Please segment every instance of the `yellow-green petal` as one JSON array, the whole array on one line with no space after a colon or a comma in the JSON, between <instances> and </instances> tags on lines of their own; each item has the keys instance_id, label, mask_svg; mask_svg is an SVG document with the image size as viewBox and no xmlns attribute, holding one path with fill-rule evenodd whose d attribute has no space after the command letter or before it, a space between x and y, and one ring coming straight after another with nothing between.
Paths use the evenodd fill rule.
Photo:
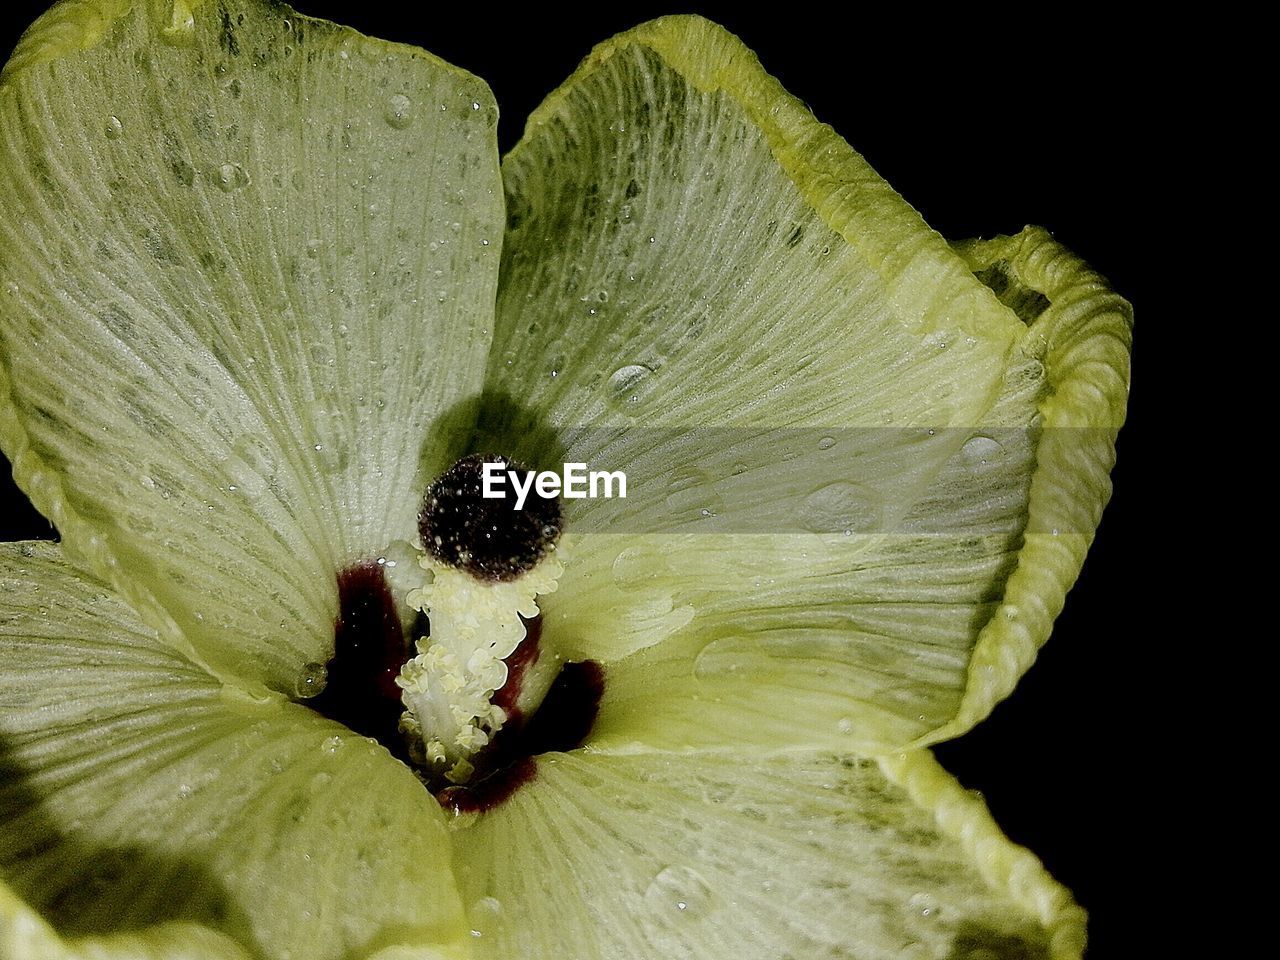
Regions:
<instances>
[{"instance_id":1,"label":"yellow-green petal","mask_svg":"<svg viewBox=\"0 0 1280 960\"><path fill-rule=\"evenodd\" d=\"M107 944L138 944L137 952L181 939L181 930L208 930L190 940L190 956L236 956L231 944L253 957L344 960L405 948L426 956L460 956L466 934L443 814L412 773L380 747L299 706L273 698L258 701L222 684L160 641L104 584L76 574L50 544L3 544L0 551L0 876L5 885L0 940L17 959L28 942L57 957L54 945L66 941L70 956L111 956Z\"/></svg>"},{"instance_id":2,"label":"yellow-green petal","mask_svg":"<svg viewBox=\"0 0 1280 960\"><path fill-rule=\"evenodd\" d=\"M1029 491L1029 520L1016 567L1006 583L999 608L981 630L969 669L964 697L954 721L929 735L931 743L961 734L986 716L1011 690L1036 656L1080 571L1111 492L1110 472L1115 462L1115 439L1126 415L1132 341L1132 308L1094 271L1041 228L1027 227L1019 235L956 244L973 269L1014 305L1042 301L1045 307L1030 321L1022 352L1044 366L1047 392L1038 407L1043 432Z\"/></svg>"},{"instance_id":3,"label":"yellow-green petal","mask_svg":"<svg viewBox=\"0 0 1280 960\"><path fill-rule=\"evenodd\" d=\"M143 930L97 937L64 938L34 910L0 881L0 960L250 960L250 954L228 938L208 928L193 924L165 924Z\"/></svg>"},{"instance_id":4,"label":"yellow-green petal","mask_svg":"<svg viewBox=\"0 0 1280 960\"><path fill-rule=\"evenodd\" d=\"M460 819L456 835L460 882L467 897L478 957L546 959L568 955L578 960L725 960L774 960L779 957L873 960L947 960L982 956L1080 960L1084 944L1084 914L1030 853L1004 839L979 799L963 790L925 751L881 760L802 752L767 758L738 755L683 757L651 753L612 757L579 752L540 757L535 779L497 810Z\"/></svg>"},{"instance_id":5,"label":"yellow-green petal","mask_svg":"<svg viewBox=\"0 0 1280 960\"><path fill-rule=\"evenodd\" d=\"M230 0L220 4L70 2L54 9L24 38L0 86L0 443L36 507L57 524L69 551L120 591L165 638L217 671L290 694L305 664L329 659L337 604L336 571L412 536L425 483L457 453L453 406L479 390L491 334L502 212L492 97L483 82L414 48L378 41L260 0Z\"/></svg>"},{"instance_id":6,"label":"yellow-green petal","mask_svg":"<svg viewBox=\"0 0 1280 960\"><path fill-rule=\"evenodd\" d=\"M697 17L658 20L604 43L531 118L524 139L503 162L509 219L488 385L495 399L481 421L480 444L520 455L628 468L628 500L572 500L567 506L568 569L544 607L546 641L569 656L603 659L611 668L599 735L613 749L641 743L670 749L803 746L884 751L967 729L1007 691L1045 638L1097 523L1127 384L1128 307L1065 252L1053 277L1028 278L1025 303L949 246L849 146L782 89L735 37ZM1087 323L1071 278L1087 276L1096 296ZM1049 486L1064 503L1056 524L1034 492ZM1056 416L1062 391L1098 400Z\"/></svg>"}]
</instances>

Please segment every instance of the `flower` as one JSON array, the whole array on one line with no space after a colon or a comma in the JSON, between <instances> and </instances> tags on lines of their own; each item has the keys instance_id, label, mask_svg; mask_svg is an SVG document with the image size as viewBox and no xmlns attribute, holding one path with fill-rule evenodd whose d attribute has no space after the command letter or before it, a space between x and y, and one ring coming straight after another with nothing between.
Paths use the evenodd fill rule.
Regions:
<instances>
[{"instance_id":1,"label":"flower","mask_svg":"<svg viewBox=\"0 0 1280 960\"><path fill-rule=\"evenodd\" d=\"M606 43L538 110L499 173L492 98L482 82L413 48L376 41L258 0L155 4L76 0L47 13L16 49L0 88L0 442L22 486L63 535L63 544L6 544L0 552L0 957L778 957L1079 957L1082 911L929 756L928 745L966 731L1007 694L1045 639L1097 525L1126 396L1128 306L1042 230L949 247L838 138L781 90L734 38L698 18L661 19ZM477 451L537 465L581 461L628 469L635 497L572 502L522 570L471 579L421 540L428 487ZM388 661L408 628L419 657ZM515 732L516 755L485 753Z\"/></svg>"}]
</instances>

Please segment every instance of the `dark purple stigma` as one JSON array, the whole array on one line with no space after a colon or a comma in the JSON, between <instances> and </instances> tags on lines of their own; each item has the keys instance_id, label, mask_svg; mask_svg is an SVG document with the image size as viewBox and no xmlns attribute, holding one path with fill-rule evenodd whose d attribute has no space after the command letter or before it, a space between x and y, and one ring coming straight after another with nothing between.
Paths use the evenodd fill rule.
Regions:
<instances>
[{"instance_id":1,"label":"dark purple stigma","mask_svg":"<svg viewBox=\"0 0 1280 960\"><path fill-rule=\"evenodd\" d=\"M531 486L521 509L515 509L518 499L506 471L519 475L521 484L527 483L532 472L505 456L474 454L461 459L438 477L427 490L419 516L419 530L424 548L437 562L464 570L480 580L509 581L532 569L555 545L562 530L562 515L559 497L543 497ZM495 498L484 496L485 463L498 464L502 480L492 491L503 495Z\"/></svg>"}]
</instances>

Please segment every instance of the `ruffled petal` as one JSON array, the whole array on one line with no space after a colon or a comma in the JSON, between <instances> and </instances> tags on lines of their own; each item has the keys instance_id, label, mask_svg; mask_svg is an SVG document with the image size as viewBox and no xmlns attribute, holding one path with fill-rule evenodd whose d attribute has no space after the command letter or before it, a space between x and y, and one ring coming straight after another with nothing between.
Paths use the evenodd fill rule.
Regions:
<instances>
[{"instance_id":1,"label":"ruffled petal","mask_svg":"<svg viewBox=\"0 0 1280 960\"><path fill-rule=\"evenodd\" d=\"M480 958L573 956L576 960L708 960L830 957L864 960L944 960L996 957L1030 960L1079 960L1084 947L1084 914L1031 853L1005 840L978 798L964 790L924 751L881 761L805 752L764 759L745 756L598 755L578 752L540 757L535 778L498 809L461 819L456 837L461 881Z\"/></svg>"},{"instance_id":2,"label":"ruffled petal","mask_svg":"<svg viewBox=\"0 0 1280 960\"><path fill-rule=\"evenodd\" d=\"M1019 235L956 244L976 273L1029 323L1023 352L1045 369L1045 393L1038 405L1043 439L1037 446L1027 505L1029 517L1015 568L1005 584L999 608L982 627L969 667L964 698L954 720L928 737L934 743L961 734L985 717L1013 688L1035 658L1080 571L1112 491L1110 473L1115 461L1115 441L1127 411L1133 310L1101 277L1041 228L1027 227Z\"/></svg>"},{"instance_id":3,"label":"ruffled petal","mask_svg":"<svg viewBox=\"0 0 1280 960\"><path fill-rule=\"evenodd\" d=\"M466 930L451 867L448 835L439 805L406 768L377 746L299 706L273 698L257 700L223 685L157 639L106 586L71 573L56 547L45 544L3 544L0 551L0 876L0 944L14 957L53 956L64 941L73 956L157 956L189 931L198 931L184 948L192 958L248 956L345 960L396 948L418 950L417 956L456 956Z\"/></svg>"},{"instance_id":4,"label":"ruffled petal","mask_svg":"<svg viewBox=\"0 0 1280 960\"><path fill-rule=\"evenodd\" d=\"M957 733L981 718L1011 687L1043 643L1096 527L1126 397L1130 318L1127 304L1060 246L1007 260L1014 282L950 248L855 152L769 77L736 38L697 17L657 20L602 45L532 117L524 139L504 162L509 218L489 385L493 394L523 401L489 408L477 442L537 462L560 460L628 471L628 499L568 501L566 527L572 561L544 609L546 642L570 656L614 663L601 732L665 748L805 745L878 752ZM1055 265L1021 275L1032 261ZM1029 233L1028 250L1049 241Z\"/></svg>"},{"instance_id":5,"label":"ruffled petal","mask_svg":"<svg viewBox=\"0 0 1280 960\"><path fill-rule=\"evenodd\" d=\"M0 87L0 442L31 500L58 526L69 551L119 590L164 637L219 672L290 693L304 664L329 659L337 607L336 571L412 536L425 484L459 452L458 413L479 390L491 335L502 212L492 98L483 82L414 48L384 42L256 0L215 3L65 3L42 18L21 42Z\"/></svg>"}]
</instances>

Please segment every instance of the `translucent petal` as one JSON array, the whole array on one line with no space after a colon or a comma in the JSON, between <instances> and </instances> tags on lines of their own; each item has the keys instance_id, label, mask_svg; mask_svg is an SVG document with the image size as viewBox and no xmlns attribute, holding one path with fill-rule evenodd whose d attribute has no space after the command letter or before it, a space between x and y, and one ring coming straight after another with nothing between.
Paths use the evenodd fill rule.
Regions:
<instances>
[{"instance_id":1,"label":"translucent petal","mask_svg":"<svg viewBox=\"0 0 1280 960\"><path fill-rule=\"evenodd\" d=\"M66 940L0 881L0 960L249 960L250 955L231 940L205 927L188 923L165 924L138 931L101 937L85 937Z\"/></svg>"},{"instance_id":2,"label":"translucent petal","mask_svg":"<svg viewBox=\"0 0 1280 960\"><path fill-rule=\"evenodd\" d=\"M1057 246L1055 273L1028 277L1029 296L1015 300L954 251L843 142L768 76L738 40L702 19L677 17L653 22L602 45L532 117L524 139L504 162L509 218L489 386L494 402L481 419L480 443L539 461L561 459L628 471L628 499L569 501L573 561L545 608L547 641L573 656L625 662L607 695L619 709L602 717L608 735L672 747L806 744L884 750L969 726L1009 689L1045 638L1095 528L1127 385L1128 306ZM1064 389L1077 399L1068 418L1056 404ZM1052 487L1063 511L1036 493ZM1034 545L1056 533L1060 546Z\"/></svg>"},{"instance_id":3,"label":"translucent petal","mask_svg":"<svg viewBox=\"0 0 1280 960\"><path fill-rule=\"evenodd\" d=\"M31 29L4 76L0 116L0 437L20 484L61 531L68 549L116 587L164 636L216 670L290 691L302 664L329 659L336 605L335 571L411 535L425 483L456 454L455 407L479 390L490 339L502 211L491 95L482 82L413 48L376 41L271 3L233 0L187 9L188 4L65 4Z\"/></svg>"},{"instance_id":4,"label":"translucent petal","mask_svg":"<svg viewBox=\"0 0 1280 960\"><path fill-rule=\"evenodd\" d=\"M466 930L451 870L448 835L439 806L408 770L375 745L297 705L270 698L258 701L223 685L158 640L105 585L70 574L56 546L7 543L0 550L0 878L8 888L0 900L0 918L15 926L0 938L15 957L30 957L1 938L31 936L36 944L56 941L14 897L22 897L67 941L161 943L177 929L206 930L190 947L207 942L210 957L234 956L230 941L254 957L361 958L396 945L449 953Z\"/></svg>"},{"instance_id":5,"label":"translucent petal","mask_svg":"<svg viewBox=\"0 0 1280 960\"><path fill-rule=\"evenodd\" d=\"M991 957L1065 960L1082 956L1084 914L1031 854L1003 838L979 798L962 790L925 751L880 761L805 752L757 760L745 756L597 755L577 753L540 757L536 778L496 810L461 820L456 838L460 877L480 958L573 956L576 960L698 960L800 958L830 960L976 960Z\"/></svg>"},{"instance_id":6,"label":"translucent petal","mask_svg":"<svg viewBox=\"0 0 1280 960\"><path fill-rule=\"evenodd\" d=\"M1027 520L1027 497L1037 437L1029 395L1038 379L1020 376L1026 365L1012 371L1001 399L984 418L991 424L1025 418L1022 427L989 428L1003 443L975 433L999 451L980 463L972 441L954 454L892 531L872 535L716 534L585 536L572 548L575 565L546 605L546 631L573 643L572 655L611 659L604 706L592 740L600 749L619 749L636 742L670 749L811 746L869 751L897 747L950 722L960 708L973 652L982 628L1000 606L1001 587L1017 563Z\"/></svg>"}]
</instances>

